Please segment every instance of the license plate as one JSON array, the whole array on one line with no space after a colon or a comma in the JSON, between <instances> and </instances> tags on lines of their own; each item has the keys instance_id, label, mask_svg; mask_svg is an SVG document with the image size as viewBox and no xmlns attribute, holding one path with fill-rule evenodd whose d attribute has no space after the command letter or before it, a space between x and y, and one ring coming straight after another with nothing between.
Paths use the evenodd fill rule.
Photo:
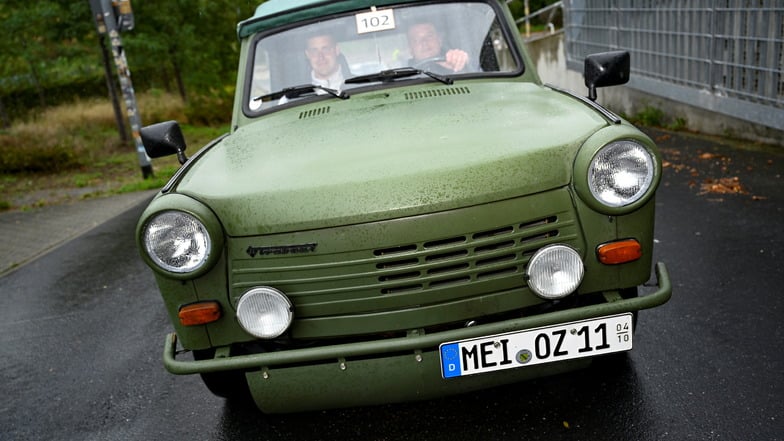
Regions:
<instances>
[{"instance_id":1,"label":"license plate","mask_svg":"<svg viewBox=\"0 0 784 441\"><path fill-rule=\"evenodd\" d=\"M625 351L632 349L632 313L605 317L533 329L441 344L440 351L443 378L451 378L539 364Z\"/></svg>"}]
</instances>

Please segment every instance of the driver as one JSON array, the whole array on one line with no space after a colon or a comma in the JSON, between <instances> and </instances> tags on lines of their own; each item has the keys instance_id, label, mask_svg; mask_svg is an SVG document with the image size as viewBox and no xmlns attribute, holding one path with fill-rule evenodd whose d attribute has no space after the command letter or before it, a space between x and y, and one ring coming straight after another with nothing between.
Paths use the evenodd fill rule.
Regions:
<instances>
[{"instance_id":1,"label":"driver","mask_svg":"<svg viewBox=\"0 0 784 441\"><path fill-rule=\"evenodd\" d=\"M434 63L451 72L459 72L464 69L468 61L468 55L465 51L458 49L450 49L444 53L442 47L443 40L441 35L437 30L434 24L429 22L421 22L413 25L409 27L407 33L410 51L413 57L412 63L414 66L432 59Z\"/></svg>"}]
</instances>

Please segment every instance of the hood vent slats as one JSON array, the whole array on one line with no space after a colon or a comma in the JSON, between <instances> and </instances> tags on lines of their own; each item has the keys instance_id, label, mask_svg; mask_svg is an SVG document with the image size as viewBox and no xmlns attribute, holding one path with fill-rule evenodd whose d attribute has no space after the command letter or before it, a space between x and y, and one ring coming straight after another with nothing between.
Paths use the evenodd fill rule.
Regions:
<instances>
[{"instance_id":1,"label":"hood vent slats","mask_svg":"<svg viewBox=\"0 0 784 441\"><path fill-rule=\"evenodd\" d=\"M406 92L404 95L406 100L414 100L446 96L469 94L471 93L469 87L446 87L442 88L413 92Z\"/></svg>"},{"instance_id":2,"label":"hood vent slats","mask_svg":"<svg viewBox=\"0 0 784 441\"><path fill-rule=\"evenodd\" d=\"M313 117L325 115L330 112L330 106L322 107L301 112L299 115L300 120Z\"/></svg>"},{"instance_id":3,"label":"hood vent slats","mask_svg":"<svg viewBox=\"0 0 784 441\"><path fill-rule=\"evenodd\" d=\"M412 92L407 92L403 95L406 101L416 100L448 96L470 94L470 89L467 87L447 87L443 88ZM303 111L298 115L300 120L327 115L330 111L330 106L325 106L314 109Z\"/></svg>"}]
</instances>

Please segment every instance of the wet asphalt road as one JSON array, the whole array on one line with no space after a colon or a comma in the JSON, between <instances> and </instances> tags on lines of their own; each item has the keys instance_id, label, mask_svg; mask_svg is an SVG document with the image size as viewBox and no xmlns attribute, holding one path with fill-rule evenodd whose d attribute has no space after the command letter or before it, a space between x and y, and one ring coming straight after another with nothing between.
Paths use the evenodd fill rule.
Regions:
<instances>
[{"instance_id":1,"label":"wet asphalt road","mask_svg":"<svg viewBox=\"0 0 784 441\"><path fill-rule=\"evenodd\" d=\"M675 293L668 305L641 313L633 351L618 363L602 363L572 374L428 402L269 417L247 408L231 406L209 394L196 377L167 375L160 362L164 336L170 329L151 275L138 258L132 235L141 205L0 279L0 440L121 440L356 439L387 440L406 439L693 440L784 440L784 357L782 353L784 310L784 152L734 146L678 134L651 132L665 152L666 169L657 201L656 257L669 267ZM727 194L732 188L746 193Z\"/></svg>"}]
</instances>

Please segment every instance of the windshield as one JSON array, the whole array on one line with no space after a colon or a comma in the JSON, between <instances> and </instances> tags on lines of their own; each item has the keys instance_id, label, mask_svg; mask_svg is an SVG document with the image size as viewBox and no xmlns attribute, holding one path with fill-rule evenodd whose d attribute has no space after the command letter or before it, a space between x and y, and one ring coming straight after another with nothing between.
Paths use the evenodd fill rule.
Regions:
<instances>
[{"instance_id":1,"label":"windshield","mask_svg":"<svg viewBox=\"0 0 784 441\"><path fill-rule=\"evenodd\" d=\"M294 100L320 95L348 98L346 91L355 88L420 78L432 78L445 83L461 76L518 72L520 67L501 28L495 10L484 2L457 3L404 6L364 11L335 17L274 33L262 35L254 44L248 103L249 110L257 112Z\"/></svg>"}]
</instances>

